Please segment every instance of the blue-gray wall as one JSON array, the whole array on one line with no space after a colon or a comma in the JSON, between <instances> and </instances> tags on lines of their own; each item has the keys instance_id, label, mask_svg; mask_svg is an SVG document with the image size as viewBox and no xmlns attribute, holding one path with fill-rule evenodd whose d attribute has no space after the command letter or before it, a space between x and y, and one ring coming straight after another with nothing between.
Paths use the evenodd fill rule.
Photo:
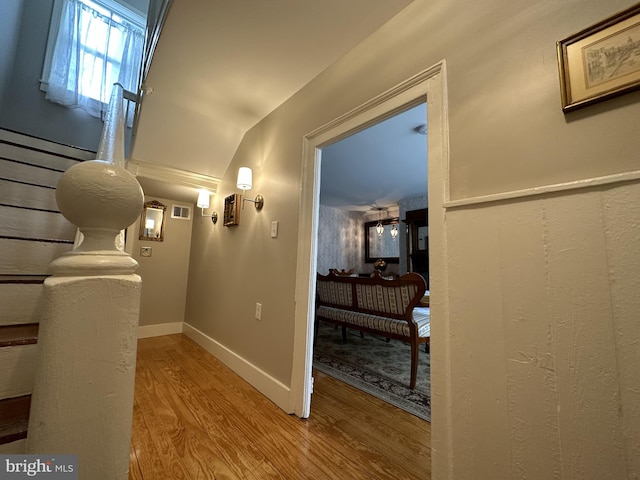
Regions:
<instances>
[{"instance_id":1,"label":"blue-gray wall","mask_svg":"<svg viewBox=\"0 0 640 480\"><path fill-rule=\"evenodd\" d=\"M2 101L3 107L0 118L0 127L24 133L65 144L96 150L102 128L102 121L78 109L71 109L49 102L40 89L40 83L49 29L53 0L24 0L11 76Z\"/></svg>"},{"instance_id":2,"label":"blue-gray wall","mask_svg":"<svg viewBox=\"0 0 640 480\"><path fill-rule=\"evenodd\" d=\"M19 29L23 0L3 0L0 4L0 119L2 115L5 94L10 81L14 58L15 51L19 33Z\"/></svg>"},{"instance_id":3,"label":"blue-gray wall","mask_svg":"<svg viewBox=\"0 0 640 480\"><path fill-rule=\"evenodd\" d=\"M103 123L100 119L93 117L79 109L71 109L53 103L45 99L45 93L40 90L40 81L49 31L53 0L0 0L0 128L12 130L65 144L93 150L97 150ZM132 0L127 3L142 11L146 11L148 0Z\"/></svg>"}]
</instances>

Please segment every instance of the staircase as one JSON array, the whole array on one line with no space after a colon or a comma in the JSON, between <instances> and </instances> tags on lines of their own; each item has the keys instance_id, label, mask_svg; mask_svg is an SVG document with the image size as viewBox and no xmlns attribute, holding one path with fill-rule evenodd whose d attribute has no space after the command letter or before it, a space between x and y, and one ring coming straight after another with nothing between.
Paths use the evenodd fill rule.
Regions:
<instances>
[{"instance_id":1,"label":"staircase","mask_svg":"<svg viewBox=\"0 0 640 480\"><path fill-rule=\"evenodd\" d=\"M77 229L60 214L55 199L55 186L65 170L80 162L97 158L95 152L66 146L5 130L0 130L0 453L23 453L27 434L30 400L33 384L38 326L42 314L41 310L44 280L48 275L50 262L72 249Z\"/></svg>"}]
</instances>

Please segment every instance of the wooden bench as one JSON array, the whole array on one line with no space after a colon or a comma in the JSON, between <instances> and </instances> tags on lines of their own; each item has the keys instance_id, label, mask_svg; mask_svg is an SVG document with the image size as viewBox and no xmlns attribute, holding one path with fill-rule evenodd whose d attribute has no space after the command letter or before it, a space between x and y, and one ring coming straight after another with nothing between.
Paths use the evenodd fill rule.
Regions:
<instances>
[{"instance_id":1,"label":"wooden bench","mask_svg":"<svg viewBox=\"0 0 640 480\"><path fill-rule=\"evenodd\" d=\"M411 345L411 371L410 388L414 390L416 382L419 348L421 344L429 345L430 335L430 308L415 308L424 296L426 284L422 276L416 273L409 273L394 279L382 279L378 273L369 278L341 276L331 273L327 275L317 274L316 293L316 335L320 320L343 326L343 338L346 338L346 327L407 342Z\"/></svg>"}]
</instances>

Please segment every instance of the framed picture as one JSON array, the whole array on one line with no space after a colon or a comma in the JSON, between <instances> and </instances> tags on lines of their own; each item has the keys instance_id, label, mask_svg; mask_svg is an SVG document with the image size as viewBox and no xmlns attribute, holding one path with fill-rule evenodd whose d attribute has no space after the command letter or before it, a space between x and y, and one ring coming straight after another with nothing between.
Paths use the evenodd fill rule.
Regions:
<instances>
[{"instance_id":1,"label":"framed picture","mask_svg":"<svg viewBox=\"0 0 640 480\"><path fill-rule=\"evenodd\" d=\"M640 88L640 3L631 7L577 33L557 43L557 49L563 112L568 112Z\"/></svg>"},{"instance_id":2,"label":"framed picture","mask_svg":"<svg viewBox=\"0 0 640 480\"><path fill-rule=\"evenodd\" d=\"M239 217L240 199L238 194L232 194L225 197L224 202L224 207L223 226L233 226L239 224Z\"/></svg>"}]
</instances>

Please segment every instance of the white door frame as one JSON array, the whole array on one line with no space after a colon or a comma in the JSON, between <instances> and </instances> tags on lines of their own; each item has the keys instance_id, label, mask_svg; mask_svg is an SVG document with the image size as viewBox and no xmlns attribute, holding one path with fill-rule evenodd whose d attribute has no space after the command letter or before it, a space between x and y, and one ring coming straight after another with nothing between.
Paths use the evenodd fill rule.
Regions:
<instances>
[{"instance_id":1,"label":"white door frame","mask_svg":"<svg viewBox=\"0 0 640 480\"><path fill-rule=\"evenodd\" d=\"M430 252L438 252L430 262L431 292L431 305L442 305L440 320L448 324L444 309L448 302L444 301L447 294L444 255L444 204L449 198L448 183L448 130L445 64L444 60L362 105L306 135L303 141L303 149L296 277L294 345L290 397L290 411L302 418L307 418L310 413L312 385L312 366L317 248L317 234L320 182L320 148L403 111L408 105L420 103L426 99L428 119L428 192L430 235ZM443 348L444 358L448 358L448 343L445 338L432 338L431 351Z\"/></svg>"}]
</instances>

